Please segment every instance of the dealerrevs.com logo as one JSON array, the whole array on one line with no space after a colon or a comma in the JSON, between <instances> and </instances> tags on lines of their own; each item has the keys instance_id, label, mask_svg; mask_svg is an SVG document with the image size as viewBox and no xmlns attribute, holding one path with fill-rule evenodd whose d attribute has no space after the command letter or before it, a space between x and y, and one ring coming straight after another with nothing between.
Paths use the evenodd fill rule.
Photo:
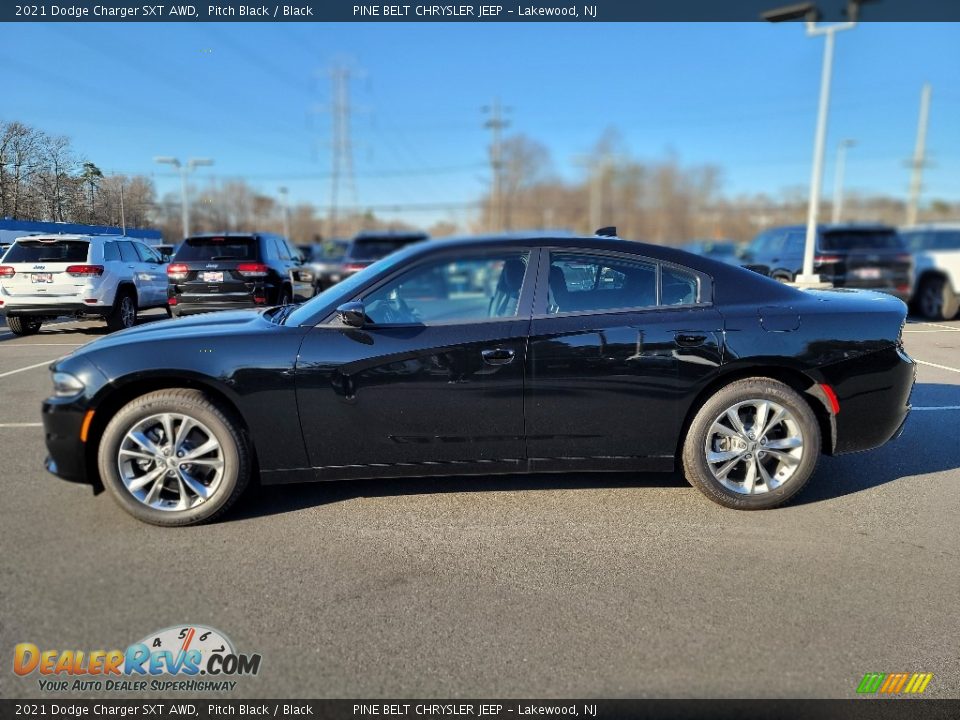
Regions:
<instances>
[{"instance_id":1,"label":"dealerrevs.com logo","mask_svg":"<svg viewBox=\"0 0 960 720\"><path fill-rule=\"evenodd\" d=\"M238 653L229 639L219 631L203 625L186 625L167 628L151 634L122 650L42 649L30 641L15 645L13 669L15 674L22 677L37 675L39 690L46 692L105 691L131 692L144 691L233 691L238 682L235 678L259 674L261 655Z\"/></svg>"}]
</instances>

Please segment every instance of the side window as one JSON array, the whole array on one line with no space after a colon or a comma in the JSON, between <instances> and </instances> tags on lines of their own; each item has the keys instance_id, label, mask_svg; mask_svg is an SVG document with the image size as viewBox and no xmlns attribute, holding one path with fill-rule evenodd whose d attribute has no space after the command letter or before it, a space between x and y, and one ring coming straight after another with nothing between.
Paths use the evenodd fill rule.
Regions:
<instances>
[{"instance_id":1,"label":"side window","mask_svg":"<svg viewBox=\"0 0 960 720\"><path fill-rule=\"evenodd\" d=\"M805 241L805 232L791 232L787 234L784 247L784 254L793 256L796 255L802 255L804 251Z\"/></svg>"},{"instance_id":2,"label":"side window","mask_svg":"<svg viewBox=\"0 0 960 720\"><path fill-rule=\"evenodd\" d=\"M294 260L300 260L300 251L296 248L288 241L284 239L283 243L285 247L290 258Z\"/></svg>"},{"instance_id":3,"label":"side window","mask_svg":"<svg viewBox=\"0 0 960 720\"><path fill-rule=\"evenodd\" d=\"M145 262L160 263L161 261L159 256L149 247L141 243L132 243L141 260Z\"/></svg>"},{"instance_id":4,"label":"side window","mask_svg":"<svg viewBox=\"0 0 960 720\"><path fill-rule=\"evenodd\" d=\"M141 261L131 241L119 241L117 244L119 248L120 257L125 262L136 263Z\"/></svg>"},{"instance_id":5,"label":"side window","mask_svg":"<svg viewBox=\"0 0 960 720\"><path fill-rule=\"evenodd\" d=\"M548 279L548 314L571 312L610 310L655 306L657 301L657 278L656 265L645 261L572 253L552 253Z\"/></svg>"},{"instance_id":6,"label":"side window","mask_svg":"<svg viewBox=\"0 0 960 720\"><path fill-rule=\"evenodd\" d=\"M289 252L285 242L280 239L274 239L273 243L274 242L277 255L279 259L287 261L291 259L291 256Z\"/></svg>"},{"instance_id":7,"label":"side window","mask_svg":"<svg viewBox=\"0 0 960 720\"><path fill-rule=\"evenodd\" d=\"M120 255L116 242L106 242L104 245L104 262L116 261L120 261Z\"/></svg>"},{"instance_id":8,"label":"side window","mask_svg":"<svg viewBox=\"0 0 960 720\"><path fill-rule=\"evenodd\" d=\"M472 321L493 318L513 317L517 314L521 289L528 264L529 253L520 251L507 251L472 259L436 261L419 266L389 281L363 298L366 313L375 324L422 324Z\"/></svg>"},{"instance_id":9,"label":"side window","mask_svg":"<svg viewBox=\"0 0 960 720\"><path fill-rule=\"evenodd\" d=\"M661 287L660 304L666 306L687 305L699 303L699 282L697 276L681 269L668 266L661 266Z\"/></svg>"}]
</instances>

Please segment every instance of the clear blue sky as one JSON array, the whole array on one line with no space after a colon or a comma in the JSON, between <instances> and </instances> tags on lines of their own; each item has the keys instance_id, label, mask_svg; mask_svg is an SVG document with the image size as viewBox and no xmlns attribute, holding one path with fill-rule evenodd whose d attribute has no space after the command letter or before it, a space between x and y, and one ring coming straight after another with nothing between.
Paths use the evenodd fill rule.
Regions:
<instances>
[{"instance_id":1,"label":"clear blue sky","mask_svg":"<svg viewBox=\"0 0 960 720\"><path fill-rule=\"evenodd\" d=\"M487 185L486 148L489 138L479 108L498 95L511 108L509 132L522 132L548 145L558 173L572 179L582 172L574 160L589 150L606 127L618 128L633 156L656 160L672 150L684 164L714 163L723 169L726 193L774 192L808 183L823 40L806 38L800 26L757 23L739 24L238 24L30 24L4 27L0 63L5 69L0 119L18 120L71 137L77 150L106 170L153 174L161 194L178 188L168 169L152 164L153 155L212 156L217 164L196 177L245 177L265 193L287 184L293 201L327 202L329 162L329 79L323 69L346 57L365 72L353 85L355 162L359 201L364 204L472 201ZM841 137L858 140L848 159L848 189L904 196L909 174L903 163L912 154L921 84L928 80L934 87L928 146L934 165L925 176L926 198L960 199L960 25L866 23L837 37L826 190L830 190L833 151ZM445 217L446 213L400 216L425 222Z\"/></svg>"}]
</instances>

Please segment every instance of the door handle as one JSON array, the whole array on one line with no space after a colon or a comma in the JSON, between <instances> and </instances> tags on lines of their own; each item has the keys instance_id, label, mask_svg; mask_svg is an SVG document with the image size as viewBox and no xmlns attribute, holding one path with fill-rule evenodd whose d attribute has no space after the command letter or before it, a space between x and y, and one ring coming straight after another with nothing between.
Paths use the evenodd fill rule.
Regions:
<instances>
[{"instance_id":1,"label":"door handle","mask_svg":"<svg viewBox=\"0 0 960 720\"><path fill-rule=\"evenodd\" d=\"M707 338L705 334L682 332L675 333L675 339L678 346L685 347L697 347L703 345Z\"/></svg>"},{"instance_id":2,"label":"door handle","mask_svg":"<svg viewBox=\"0 0 960 720\"><path fill-rule=\"evenodd\" d=\"M481 352L482 357L485 363L491 365L505 365L511 363L515 356L515 351L510 349L495 348L497 349L488 349Z\"/></svg>"}]
</instances>

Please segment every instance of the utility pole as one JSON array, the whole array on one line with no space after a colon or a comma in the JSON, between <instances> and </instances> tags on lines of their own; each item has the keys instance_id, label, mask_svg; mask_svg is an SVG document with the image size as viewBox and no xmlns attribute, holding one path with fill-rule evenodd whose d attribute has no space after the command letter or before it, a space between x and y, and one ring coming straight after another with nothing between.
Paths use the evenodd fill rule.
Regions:
<instances>
[{"instance_id":1,"label":"utility pole","mask_svg":"<svg viewBox=\"0 0 960 720\"><path fill-rule=\"evenodd\" d=\"M835 225L841 221L844 196L844 192L843 188L846 158L846 152L848 148L852 147L856 144L854 140L850 139L844 139L838 144L834 182L834 191L832 215L832 221Z\"/></svg>"},{"instance_id":2,"label":"utility pole","mask_svg":"<svg viewBox=\"0 0 960 720\"><path fill-rule=\"evenodd\" d=\"M328 218L329 222L328 237L336 236L341 183L350 195L354 206L357 202L353 163L353 154L351 136L351 120L350 85L352 70L344 64L337 64L330 71L332 86L332 103L330 109L332 120L331 180Z\"/></svg>"},{"instance_id":3,"label":"utility pole","mask_svg":"<svg viewBox=\"0 0 960 720\"><path fill-rule=\"evenodd\" d=\"M917 219L919 200L922 188L922 177L923 169L927 165L926 156L926 139L929 115L929 110L931 95L931 87L929 83L925 83L922 89L917 134L913 158L910 164L912 168L909 199L907 209L906 226L916 225Z\"/></svg>"},{"instance_id":4,"label":"utility pole","mask_svg":"<svg viewBox=\"0 0 960 720\"><path fill-rule=\"evenodd\" d=\"M125 236L126 234L125 213L124 208L124 181L121 177L121 180L119 190L120 209L121 221L122 235Z\"/></svg>"},{"instance_id":5,"label":"utility pole","mask_svg":"<svg viewBox=\"0 0 960 720\"><path fill-rule=\"evenodd\" d=\"M183 237L186 238L190 236L189 227L189 200L187 182L187 178L188 174L198 167L205 166L212 166L215 162L209 158L191 158L184 164L177 158L169 156L156 156L153 161L163 164L169 164L175 167L180 173L181 187L181 210Z\"/></svg>"},{"instance_id":6,"label":"utility pole","mask_svg":"<svg viewBox=\"0 0 960 720\"><path fill-rule=\"evenodd\" d=\"M493 182L492 196L493 206L493 231L499 232L504 229L503 224L504 216L503 187L502 130L510 124L504 118L502 114L510 109L501 107L499 98L495 98L492 105L483 107L481 111L491 116L484 122L484 127L491 131L492 139L490 149L490 157Z\"/></svg>"},{"instance_id":7,"label":"utility pole","mask_svg":"<svg viewBox=\"0 0 960 720\"><path fill-rule=\"evenodd\" d=\"M288 188L284 187L281 187L277 188L282 200L282 207L283 231L284 237L288 240L290 240L289 206L288 201Z\"/></svg>"}]
</instances>

